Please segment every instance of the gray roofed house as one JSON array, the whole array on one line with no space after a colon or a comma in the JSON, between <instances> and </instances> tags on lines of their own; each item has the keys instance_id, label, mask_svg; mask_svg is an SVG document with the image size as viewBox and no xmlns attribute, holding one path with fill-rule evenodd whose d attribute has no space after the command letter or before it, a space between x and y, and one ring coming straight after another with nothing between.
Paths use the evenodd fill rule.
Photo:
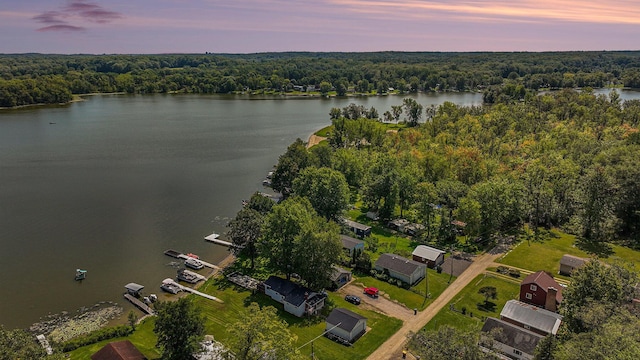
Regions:
<instances>
[{"instance_id":1,"label":"gray roofed house","mask_svg":"<svg viewBox=\"0 0 640 360\"><path fill-rule=\"evenodd\" d=\"M128 293L135 296L139 296L140 291L141 292L144 287L145 286L135 283L128 283L125 287Z\"/></svg>"},{"instance_id":2,"label":"gray roofed house","mask_svg":"<svg viewBox=\"0 0 640 360\"><path fill-rule=\"evenodd\" d=\"M317 293L305 287L285 279L274 276L270 276L267 280L263 282L265 294L269 296L274 300L284 305L284 310L299 317L315 314L324 306L325 295Z\"/></svg>"},{"instance_id":3,"label":"gray roofed house","mask_svg":"<svg viewBox=\"0 0 640 360\"><path fill-rule=\"evenodd\" d=\"M571 275L574 270L584 265L584 263L589 260L586 259L567 254L562 256L560 262L560 266L559 273L563 275Z\"/></svg>"},{"instance_id":4,"label":"gray roofed house","mask_svg":"<svg viewBox=\"0 0 640 360\"><path fill-rule=\"evenodd\" d=\"M562 316L556 313L525 303L515 300L508 300L500 314L500 319L533 332L544 336L551 334L556 335L562 320Z\"/></svg>"},{"instance_id":5,"label":"gray roofed house","mask_svg":"<svg viewBox=\"0 0 640 360\"><path fill-rule=\"evenodd\" d=\"M340 267L335 265L332 266L332 271L331 280L337 289L343 286L348 283L351 279L352 278L352 274L351 272Z\"/></svg>"},{"instance_id":6,"label":"gray roofed house","mask_svg":"<svg viewBox=\"0 0 640 360\"><path fill-rule=\"evenodd\" d=\"M341 241L345 250L348 251L350 257L353 253L353 251L359 249L363 251L364 249L364 241L345 235L341 235Z\"/></svg>"},{"instance_id":7,"label":"gray roofed house","mask_svg":"<svg viewBox=\"0 0 640 360\"><path fill-rule=\"evenodd\" d=\"M481 331L488 334L494 329L502 329L501 334L493 339L493 346L498 349L506 355L512 358L519 359L533 359L533 355L538 342L544 338L544 336L514 325L499 319L490 317L486 319Z\"/></svg>"},{"instance_id":8,"label":"gray roofed house","mask_svg":"<svg viewBox=\"0 0 640 360\"><path fill-rule=\"evenodd\" d=\"M393 254L385 253L379 257L374 266L376 270L381 271L388 272L390 277L401 280L411 285L412 285L420 281L425 276L426 264L415 261Z\"/></svg>"},{"instance_id":9,"label":"gray roofed house","mask_svg":"<svg viewBox=\"0 0 640 360\"><path fill-rule=\"evenodd\" d=\"M440 250L435 248L424 245L418 245L412 253L413 260L419 262L426 263L430 267L436 267L444 262L444 257L445 251Z\"/></svg>"},{"instance_id":10,"label":"gray roofed house","mask_svg":"<svg viewBox=\"0 0 640 360\"><path fill-rule=\"evenodd\" d=\"M325 330L330 334L332 334L348 341L352 343L362 336L366 330L366 324L367 318L364 317L349 310L342 308L334 308L326 320L326 326Z\"/></svg>"},{"instance_id":11,"label":"gray roofed house","mask_svg":"<svg viewBox=\"0 0 640 360\"><path fill-rule=\"evenodd\" d=\"M371 227L348 219L343 219L345 225L358 236L361 237L369 236L371 233Z\"/></svg>"}]
</instances>

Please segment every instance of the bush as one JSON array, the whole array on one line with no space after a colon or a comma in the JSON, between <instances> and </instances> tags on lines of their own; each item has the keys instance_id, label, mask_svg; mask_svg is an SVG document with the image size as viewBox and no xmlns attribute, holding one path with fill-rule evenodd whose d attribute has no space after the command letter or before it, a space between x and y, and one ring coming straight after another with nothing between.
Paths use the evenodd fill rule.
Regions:
<instances>
[{"instance_id":1,"label":"bush","mask_svg":"<svg viewBox=\"0 0 640 360\"><path fill-rule=\"evenodd\" d=\"M94 331L84 336L79 337L66 342L62 344L62 352L68 352L74 350L80 347L96 343L105 340L120 337L124 337L130 335L133 331L131 327L127 325L119 325L121 326L111 327L105 328Z\"/></svg>"},{"instance_id":2,"label":"bush","mask_svg":"<svg viewBox=\"0 0 640 360\"><path fill-rule=\"evenodd\" d=\"M509 275L515 278L519 278L521 275L520 271L516 269L509 269Z\"/></svg>"},{"instance_id":3,"label":"bush","mask_svg":"<svg viewBox=\"0 0 640 360\"><path fill-rule=\"evenodd\" d=\"M501 274L505 274L505 275L509 273L509 268L505 266L498 266L496 270L496 272L500 273Z\"/></svg>"}]
</instances>

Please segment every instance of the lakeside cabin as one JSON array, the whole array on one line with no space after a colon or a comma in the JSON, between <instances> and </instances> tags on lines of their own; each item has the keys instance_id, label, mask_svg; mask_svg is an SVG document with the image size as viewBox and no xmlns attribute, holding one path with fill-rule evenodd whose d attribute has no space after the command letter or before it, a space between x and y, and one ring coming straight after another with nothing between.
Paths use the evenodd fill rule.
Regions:
<instances>
[{"instance_id":1,"label":"lakeside cabin","mask_svg":"<svg viewBox=\"0 0 640 360\"><path fill-rule=\"evenodd\" d=\"M345 225L350 231L354 232L357 236L362 238L370 235L371 233L371 227L348 219L343 219Z\"/></svg>"}]
</instances>

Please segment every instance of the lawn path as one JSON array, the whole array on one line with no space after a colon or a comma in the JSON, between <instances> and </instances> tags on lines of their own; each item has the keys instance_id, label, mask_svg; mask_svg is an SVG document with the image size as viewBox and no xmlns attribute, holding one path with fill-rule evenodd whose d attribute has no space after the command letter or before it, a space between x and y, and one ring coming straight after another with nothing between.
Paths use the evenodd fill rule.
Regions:
<instances>
[{"instance_id":1,"label":"lawn path","mask_svg":"<svg viewBox=\"0 0 640 360\"><path fill-rule=\"evenodd\" d=\"M439 297L424 310L407 320L402 328L392 336L366 359L371 360L394 359L400 359L407 336L410 332L417 332L422 328L465 287L479 274L482 274L488 267L492 266L495 260L503 254L496 254L486 253L475 258L473 262L454 282L449 285Z\"/></svg>"}]
</instances>

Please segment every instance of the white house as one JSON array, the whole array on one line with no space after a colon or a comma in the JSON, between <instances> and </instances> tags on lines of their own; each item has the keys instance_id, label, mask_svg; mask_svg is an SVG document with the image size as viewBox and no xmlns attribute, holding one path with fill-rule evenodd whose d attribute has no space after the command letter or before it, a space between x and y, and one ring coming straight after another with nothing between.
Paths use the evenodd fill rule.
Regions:
<instances>
[{"instance_id":1,"label":"white house","mask_svg":"<svg viewBox=\"0 0 640 360\"><path fill-rule=\"evenodd\" d=\"M390 277L401 280L412 285L418 282L425 277L426 264L418 262L393 254L385 253L379 257L374 266L376 270L381 271L388 272Z\"/></svg>"},{"instance_id":2,"label":"white house","mask_svg":"<svg viewBox=\"0 0 640 360\"><path fill-rule=\"evenodd\" d=\"M306 315L314 315L318 313L324 305L326 295L317 293L307 288L285 279L274 276L270 276L263 284L265 294L274 300L284 305L284 310L299 317Z\"/></svg>"},{"instance_id":3,"label":"white house","mask_svg":"<svg viewBox=\"0 0 640 360\"><path fill-rule=\"evenodd\" d=\"M334 308L326 320L326 326L325 331L353 343L366 332L366 324L367 320L365 317L343 308Z\"/></svg>"}]
</instances>

